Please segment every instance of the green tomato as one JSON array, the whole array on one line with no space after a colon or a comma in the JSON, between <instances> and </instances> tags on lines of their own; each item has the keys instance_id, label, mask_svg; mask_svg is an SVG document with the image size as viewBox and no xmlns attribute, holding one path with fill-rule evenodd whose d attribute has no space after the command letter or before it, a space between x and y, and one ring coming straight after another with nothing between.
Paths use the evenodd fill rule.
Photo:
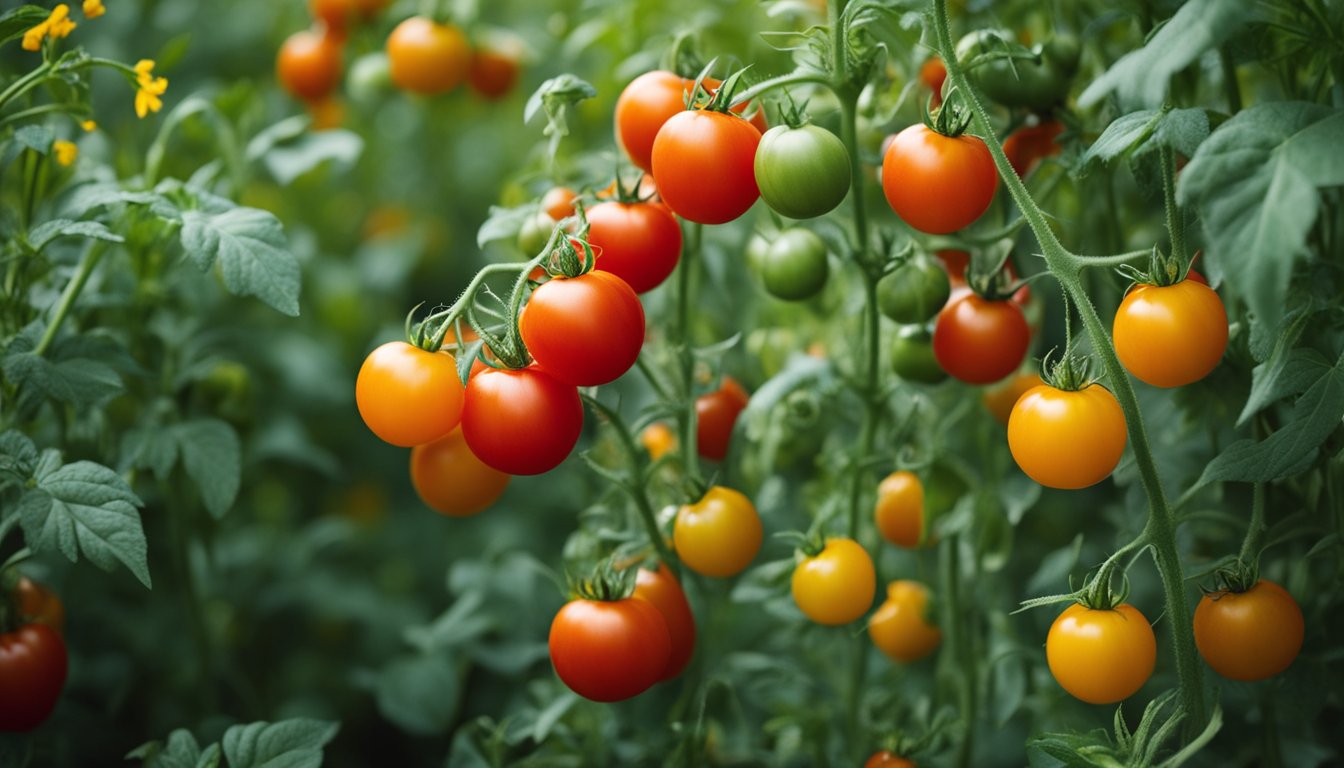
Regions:
<instances>
[{"instance_id":1,"label":"green tomato","mask_svg":"<svg viewBox=\"0 0 1344 768\"><path fill-rule=\"evenodd\" d=\"M746 245L746 255L749 268L756 274L760 274L763 270L767 252L770 246L770 241L764 236L758 232L753 232Z\"/></svg>"},{"instance_id":2,"label":"green tomato","mask_svg":"<svg viewBox=\"0 0 1344 768\"><path fill-rule=\"evenodd\" d=\"M812 231L799 228L784 231L771 243L762 266L762 276L767 291L777 298L794 301L808 299L821 291L827 280L829 268L825 243Z\"/></svg>"},{"instance_id":3,"label":"green tomato","mask_svg":"<svg viewBox=\"0 0 1344 768\"><path fill-rule=\"evenodd\" d=\"M537 256L549 241L556 224L555 220L544 212L538 211L536 214L526 219L520 228L518 239L518 247L529 258Z\"/></svg>"},{"instance_id":4,"label":"green tomato","mask_svg":"<svg viewBox=\"0 0 1344 768\"><path fill-rule=\"evenodd\" d=\"M770 207L782 215L795 219L806 219L823 215L834 209L843 201L849 190L851 181L851 167L848 152L840 139L825 129L810 124L797 128L777 126L767 131L761 139L755 155L754 165L755 177L761 196Z\"/></svg>"},{"instance_id":5,"label":"green tomato","mask_svg":"<svg viewBox=\"0 0 1344 768\"><path fill-rule=\"evenodd\" d=\"M932 342L932 334L921 325L904 326L899 332L890 349L891 364L894 372L903 379L926 384L936 384L947 378L947 374L938 363L934 353Z\"/></svg>"},{"instance_id":6,"label":"green tomato","mask_svg":"<svg viewBox=\"0 0 1344 768\"><path fill-rule=\"evenodd\" d=\"M365 104L374 102L392 89L389 60L385 52L380 50L361 56L350 65L346 78L346 87L353 101Z\"/></svg>"},{"instance_id":7,"label":"green tomato","mask_svg":"<svg viewBox=\"0 0 1344 768\"><path fill-rule=\"evenodd\" d=\"M1026 59L1001 58L981 63L968 70L967 75L974 85L992 100L1007 107L1020 107L1044 112L1064 101L1068 94L1079 53L1078 43L1070 37L1057 37L1042 47L1039 63ZM989 29L972 32L961 39L956 48L957 58L965 65L978 53L1004 52L1010 44L1011 37L1008 33Z\"/></svg>"},{"instance_id":8,"label":"green tomato","mask_svg":"<svg viewBox=\"0 0 1344 768\"><path fill-rule=\"evenodd\" d=\"M917 324L926 322L940 311L947 302L950 294L950 281L945 269L926 258L914 258L881 279L878 286L878 297L879 307L883 314L896 322L906 324Z\"/></svg>"}]
</instances>

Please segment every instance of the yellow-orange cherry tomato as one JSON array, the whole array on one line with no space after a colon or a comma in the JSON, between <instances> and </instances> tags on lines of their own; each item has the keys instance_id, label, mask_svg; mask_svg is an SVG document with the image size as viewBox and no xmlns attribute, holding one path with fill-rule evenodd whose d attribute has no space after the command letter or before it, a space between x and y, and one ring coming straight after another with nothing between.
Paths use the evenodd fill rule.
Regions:
<instances>
[{"instance_id":1,"label":"yellow-orange cherry tomato","mask_svg":"<svg viewBox=\"0 0 1344 768\"><path fill-rule=\"evenodd\" d=\"M895 471L879 483L874 513L876 525L883 538L895 545L908 548L918 547L923 540L925 528L924 509L924 492L922 483L914 473L907 471Z\"/></svg>"},{"instance_id":2,"label":"yellow-orange cherry tomato","mask_svg":"<svg viewBox=\"0 0 1344 768\"><path fill-rule=\"evenodd\" d=\"M403 90L426 95L441 94L454 88L466 78L471 64L471 52L466 38L460 29L450 24L439 24L427 18L416 16L401 22L390 34L386 42L391 80Z\"/></svg>"},{"instance_id":3,"label":"yellow-orange cherry tomato","mask_svg":"<svg viewBox=\"0 0 1344 768\"><path fill-rule=\"evenodd\" d=\"M640 435L641 443L649 453L651 458L655 461L673 449L677 446L677 439L675 433L665 422L655 422L644 429Z\"/></svg>"},{"instance_id":4,"label":"yellow-orange cherry tomato","mask_svg":"<svg viewBox=\"0 0 1344 768\"><path fill-rule=\"evenodd\" d=\"M1221 360L1228 341L1228 322L1223 302L1211 288L1194 280L1187 279L1170 286L1138 285L1125 296L1114 318L1113 335L1116 352L1125 369L1144 383L1165 388L1183 386L1203 379Z\"/></svg>"},{"instance_id":5,"label":"yellow-orange cherry tomato","mask_svg":"<svg viewBox=\"0 0 1344 768\"><path fill-rule=\"evenodd\" d=\"M832 537L827 540L821 552L804 558L795 568L791 582L791 593L797 605L808 618L820 624L834 626L849 623L863 616L872 605L876 587L875 567L867 551L853 539L842 537Z\"/></svg>"},{"instance_id":6,"label":"yellow-orange cherry tomato","mask_svg":"<svg viewBox=\"0 0 1344 768\"><path fill-rule=\"evenodd\" d=\"M574 202L578 196L573 189L563 186L558 186L550 189L544 194L540 202L541 208L552 220L558 221L575 214L576 210Z\"/></svg>"},{"instance_id":7,"label":"yellow-orange cherry tomato","mask_svg":"<svg viewBox=\"0 0 1344 768\"><path fill-rule=\"evenodd\" d=\"M448 435L461 420L464 393L453 356L445 352L429 352L401 341L394 341L382 345L369 354L360 369L356 383L356 399L359 412L368 427L380 438L394 445L408 447L426 444Z\"/></svg>"},{"instance_id":8,"label":"yellow-orange cherry tomato","mask_svg":"<svg viewBox=\"0 0 1344 768\"><path fill-rule=\"evenodd\" d=\"M712 486L700 501L680 507L674 523L673 541L677 554L687 567L704 576L727 577L739 573L749 565L759 551L763 535L761 520L752 502L740 492L723 486Z\"/></svg>"},{"instance_id":9,"label":"yellow-orange cherry tomato","mask_svg":"<svg viewBox=\"0 0 1344 768\"><path fill-rule=\"evenodd\" d=\"M1153 673L1156 659L1156 640L1151 626L1143 614L1131 605L1123 603L1110 610L1094 610L1080 604L1073 604L1058 616L1048 633L1046 647L1048 667L1056 680L1068 693L1083 701L1094 704L1111 704L1124 700L1138 691Z\"/></svg>"},{"instance_id":10,"label":"yellow-orange cherry tomato","mask_svg":"<svg viewBox=\"0 0 1344 768\"><path fill-rule=\"evenodd\" d=\"M1209 666L1225 678L1242 681L1262 680L1284 671L1300 653L1304 635L1304 616L1294 598L1277 583L1261 579L1246 592L1221 591L1205 595L1198 604L1194 617L1194 635L1197 648Z\"/></svg>"},{"instance_id":11,"label":"yellow-orange cherry tomato","mask_svg":"<svg viewBox=\"0 0 1344 768\"><path fill-rule=\"evenodd\" d=\"M882 750L872 755L864 764L864 768L916 768L916 764L910 760L897 756L893 753L887 750Z\"/></svg>"},{"instance_id":12,"label":"yellow-orange cherry tomato","mask_svg":"<svg viewBox=\"0 0 1344 768\"><path fill-rule=\"evenodd\" d=\"M460 426L445 437L411 449L410 472L413 486L426 505L445 516L462 517L474 515L489 507L502 495L512 477L488 466L473 454L467 446Z\"/></svg>"},{"instance_id":13,"label":"yellow-orange cherry tomato","mask_svg":"<svg viewBox=\"0 0 1344 768\"><path fill-rule=\"evenodd\" d=\"M468 76L468 82L473 91L488 100L496 100L502 98L512 90L518 79L520 67L517 56L510 51L483 47L474 50Z\"/></svg>"},{"instance_id":14,"label":"yellow-orange cherry tomato","mask_svg":"<svg viewBox=\"0 0 1344 768\"><path fill-rule=\"evenodd\" d=\"M63 631L65 620L65 610L61 598L49 587L31 580L23 576L18 583L15 593L19 616L23 623L38 623L47 625L59 634Z\"/></svg>"},{"instance_id":15,"label":"yellow-orange cherry tomato","mask_svg":"<svg viewBox=\"0 0 1344 768\"><path fill-rule=\"evenodd\" d=\"M982 402L997 421L1006 426L1009 420L1012 409L1021 396L1031 389L1045 383L1038 373L1031 371L1016 374L1000 384L986 388L982 396Z\"/></svg>"},{"instance_id":16,"label":"yellow-orange cherry tomato","mask_svg":"<svg viewBox=\"0 0 1344 768\"><path fill-rule=\"evenodd\" d=\"M340 83L342 68L342 57L341 46L330 36L312 31L305 30L294 33L284 41L277 55L276 66L277 78L284 89L296 97L310 102L321 101L330 95Z\"/></svg>"},{"instance_id":17,"label":"yellow-orange cherry tomato","mask_svg":"<svg viewBox=\"0 0 1344 768\"><path fill-rule=\"evenodd\" d=\"M878 649L896 662L910 663L930 655L941 643L941 631L938 626L929 620L929 592L925 584L910 580L894 580L888 586L886 599L874 614L868 627L870 637Z\"/></svg>"},{"instance_id":18,"label":"yellow-orange cherry tomato","mask_svg":"<svg viewBox=\"0 0 1344 768\"><path fill-rule=\"evenodd\" d=\"M1026 392L1013 407L1008 424L1008 443L1014 459L1026 474L1041 485L1062 489L1081 489L1097 483L1109 476L1119 462L1127 440L1126 423L1122 409L1110 391L1097 384L1092 384L1080 391L1061 390L1048 385L1036 386Z\"/></svg>"}]
</instances>

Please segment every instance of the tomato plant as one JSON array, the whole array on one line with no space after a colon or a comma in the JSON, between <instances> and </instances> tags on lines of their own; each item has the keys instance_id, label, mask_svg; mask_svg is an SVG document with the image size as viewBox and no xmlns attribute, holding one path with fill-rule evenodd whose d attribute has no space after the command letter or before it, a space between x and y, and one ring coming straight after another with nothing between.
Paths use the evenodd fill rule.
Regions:
<instances>
[{"instance_id":1,"label":"tomato plant","mask_svg":"<svg viewBox=\"0 0 1344 768\"><path fill-rule=\"evenodd\" d=\"M952 376L967 383L986 384L1001 380L1018 368L1025 358L1030 340L1030 332L1020 306L1015 302L1004 300L988 300L970 292L951 302L939 313L933 332L933 349L939 365Z\"/></svg>"}]
</instances>

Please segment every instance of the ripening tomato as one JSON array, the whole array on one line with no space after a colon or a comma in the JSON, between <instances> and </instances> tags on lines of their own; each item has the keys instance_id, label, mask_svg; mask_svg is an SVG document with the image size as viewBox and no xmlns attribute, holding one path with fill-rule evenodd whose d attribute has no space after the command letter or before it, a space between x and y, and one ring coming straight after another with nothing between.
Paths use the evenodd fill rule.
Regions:
<instances>
[{"instance_id":1,"label":"ripening tomato","mask_svg":"<svg viewBox=\"0 0 1344 768\"><path fill-rule=\"evenodd\" d=\"M462 431L470 451L490 467L511 475L532 475L544 473L559 465L569 454L577 443L583 425L583 408L577 389L556 379L536 366L520 369L491 369L469 378L462 410Z\"/></svg>"},{"instance_id":2,"label":"ripening tomato","mask_svg":"<svg viewBox=\"0 0 1344 768\"><path fill-rule=\"evenodd\" d=\"M1103 386L1094 383L1079 391L1067 391L1043 384L1025 392L1012 408L1007 435L1010 450L1019 467L1034 480L1044 486L1061 489L1079 489L1094 485L1109 476L1118 464L1126 445L1127 435L1124 413L1113 394Z\"/></svg>"},{"instance_id":3,"label":"ripening tomato","mask_svg":"<svg viewBox=\"0 0 1344 768\"><path fill-rule=\"evenodd\" d=\"M47 625L59 634L63 631L65 619L65 611L62 600L53 590L26 577L21 577L15 591L15 599L20 619L26 623L35 623Z\"/></svg>"},{"instance_id":4,"label":"ripening tomato","mask_svg":"<svg viewBox=\"0 0 1344 768\"><path fill-rule=\"evenodd\" d=\"M676 74L665 71L653 71L641 75L627 85L618 98L615 109L615 130L617 141L636 166L648 173L652 168L651 154L655 139L661 128L671 117L685 110L686 81Z\"/></svg>"},{"instance_id":5,"label":"ripening tomato","mask_svg":"<svg viewBox=\"0 0 1344 768\"><path fill-rule=\"evenodd\" d=\"M998 178L991 154L981 139L964 134L955 138L941 135L921 123L905 128L892 140L885 153L882 169L882 186L887 200L894 211L913 228L929 234L946 234L963 228L973 223L988 209L998 185Z\"/></svg>"},{"instance_id":6,"label":"ripening tomato","mask_svg":"<svg viewBox=\"0 0 1344 768\"><path fill-rule=\"evenodd\" d=\"M868 630L870 637L878 649L896 662L910 663L930 655L941 643L941 631L937 625L929 620L929 591L923 583L909 580L894 580L888 585L887 596L869 622Z\"/></svg>"},{"instance_id":7,"label":"ripening tomato","mask_svg":"<svg viewBox=\"0 0 1344 768\"><path fill-rule=\"evenodd\" d=\"M479 47L473 51L468 73L468 84L475 93L488 100L496 100L506 96L514 87L519 77L519 62L516 56L507 51L485 47Z\"/></svg>"},{"instance_id":8,"label":"ripening tomato","mask_svg":"<svg viewBox=\"0 0 1344 768\"><path fill-rule=\"evenodd\" d=\"M791 591L795 602L803 613L814 622L831 627L849 623L863 616L871 608L876 587L876 575L872 559L862 545L852 539L843 537L830 537L820 552L804 557L794 570L791 581Z\"/></svg>"},{"instance_id":9,"label":"ripening tomato","mask_svg":"<svg viewBox=\"0 0 1344 768\"><path fill-rule=\"evenodd\" d=\"M386 343L371 352L362 365L356 381L357 407L367 426L384 441L402 447L412 447L431 442L445 436L458 425L463 411L463 389L454 357L446 352L430 352L400 341Z\"/></svg>"},{"instance_id":10,"label":"ripening tomato","mask_svg":"<svg viewBox=\"0 0 1344 768\"><path fill-rule=\"evenodd\" d=\"M759 551L763 535L762 523L752 502L740 492L723 486L712 486L699 501L679 507L674 523L673 542L678 556L687 567L703 576L724 577L736 575L747 567Z\"/></svg>"},{"instance_id":11,"label":"ripening tomato","mask_svg":"<svg viewBox=\"0 0 1344 768\"><path fill-rule=\"evenodd\" d=\"M279 49L276 64L276 75L282 87L296 97L308 101L321 101L330 95L340 83L342 66L342 46L329 36L311 31L303 30L290 35Z\"/></svg>"},{"instance_id":12,"label":"ripening tomato","mask_svg":"<svg viewBox=\"0 0 1344 768\"><path fill-rule=\"evenodd\" d=\"M989 301L972 292L950 302L939 314L933 334L933 348L939 364L952 376L967 383L986 384L1000 380L1015 371L1025 359L1030 339L1030 332L1020 305L1011 301Z\"/></svg>"},{"instance_id":13,"label":"ripening tomato","mask_svg":"<svg viewBox=\"0 0 1344 768\"><path fill-rule=\"evenodd\" d=\"M897 756L893 753L887 750L882 750L872 755L865 763L864 768L917 768L915 763L907 759Z\"/></svg>"},{"instance_id":14,"label":"ripening tomato","mask_svg":"<svg viewBox=\"0 0 1344 768\"><path fill-rule=\"evenodd\" d=\"M1093 610L1081 604L1073 604L1060 614L1050 628L1046 643L1047 662L1052 675L1067 692L1082 701L1094 704L1111 704L1124 700L1138 691L1153 673L1156 659L1156 640L1151 626L1143 614L1131 605L1123 603L1110 610Z\"/></svg>"},{"instance_id":15,"label":"ripening tomato","mask_svg":"<svg viewBox=\"0 0 1344 768\"><path fill-rule=\"evenodd\" d=\"M540 368L561 382L577 386L594 386L608 383L620 377L635 364L645 339L645 315L638 297L626 282L609 272L592 271L572 278L559 276L547 281L533 291L520 317L519 326L522 340Z\"/></svg>"},{"instance_id":16,"label":"ripening tomato","mask_svg":"<svg viewBox=\"0 0 1344 768\"><path fill-rule=\"evenodd\" d=\"M336 31L344 31L357 11L357 0L309 0L309 9L313 18L325 24L327 28Z\"/></svg>"},{"instance_id":17,"label":"ripening tomato","mask_svg":"<svg viewBox=\"0 0 1344 768\"><path fill-rule=\"evenodd\" d=\"M388 36L386 46L392 81L401 89L422 95L434 95L446 92L460 84L468 74L471 63L471 53L466 37L459 28L450 24L439 24L426 17L413 16L400 23Z\"/></svg>"},{"instance_id":18,"label":"ripening tomato","mask_svg":"<svg viewBox=\"0 0 1344 768\"><path fill-rule=\"evenodd\" d=\"M908 324L924 323L938 313L948 302L951 286L947 271L937 263L922 257L908 261L880 280L878 286L878 302L880 311L889 318L899 323Z\"/></svg>"},{"instance_id":19,"label":"ripening tomato","mask_svg":"<svg viewBox=\"0 0 1344 768\"><path fill-rule=\"evenodd\" d=\"M1299 654L1304 639L1304 619L1300 608L1291 595L1275 582L1261 579L1247 591L1241 593L1225 590L1203 595L1194 614L1194 638L1200 654L1210 666L1223 677L1241 681L1263 680L1283 672Z\"/></svg>"},{"instance_id":20,"label":"ripening tomato","mask_svg":"<svg viewBox=\"0 0 1344 768\"><path fill-rule=\"evenodd\" d=\"M660 563L657 571L640 568L632 597L645 600L654 605L662 615L667 627L671 648L666 667L660 676L660 680L669 680L679 675L690 661L694 651L696 640L696 626L693 612L678 579L664 564Z\"/></svg>"},{"instance_id":21,"label":"ripening tomato","mask_svg":"<svg viewBox=\"0 0 1344 768\"><path fill-rule=\"evenodd\" d=\"M893 472L881 481L878 487L874 513L876 525L883 538L895 545L907 548L918 547L925 538L924 492L922 483L914 473L902 470Z\"/></svg>"},{"instance_id":22,"label":"ripening tomato","mask_svg":"<svg viewBox=\"0 0 1344 768\"><path fill-rule=\"evenodd\" d=\"M1228 339L1228 323L1224 305L1216 293L1206 285L1187 279L1170 286L1136 285L1123 299L1113 321L1113 336L1117 355L1126 369L1139 380L1154 386L1167 388L1187 385L1203 378L1221 361Z\"/></svg>"},{"instance_id":23,"label":"ripening tomato","mask_svg":"<svg viewBox=\"0 0 1344 768\"><path fill-rule=\"evenodd\" d=\"M899 378L926 384L936 384L946 379L948 375L939 364L934 353L931 334L922 326L906 326L901 328L891 346L890 355L892 370Z\"/></svg>"},{"instance_id":24,"label":"ripening tomato","mask_svg":"<svg viewBox=\"0 0 1344 768\"><path fill-rule=\"evenodd\" d=\"M702 224L722 224L738 218L753 206L759 195L754 168L754 159L761 137L759 130L749 122L737 116L703 110L686 110L671 117L657 133L651 154L652 172L662 200L675 213L685 219Z\"/></svg>"},{"instance_id":25,"label":"ripening tomato","mask_svg":"<svg viewBox=\"0 0 1344 768\"><path fill-rule=\"evenodd\" d=\"M677 438L674 432L665 422L655 422L644 429L640 435L640 442L648 452L651 458L655 461L676 448L677 444Z\"/></svg>"},{"instance_id":26,"label":"ripening tomato","mask_svg":"<svg viewBox=\"0 0 1344 768\"><path fill-rule=\"evenodd\" d=\"M1031 171L1045 158L1059 155L1062 149L1057 140L1058 136L1063 133L1064 127L1058 120L1048 120L1036 125L1024 126L1008 136L1003 143L1003 151L1019 177L1023 177Z\"/></svg>"},{"instance_id":27,"label":"ripening tomato","mask_svg":"<svg viewBox=\"0 0 1344 768\"><path fill-rule=\"evenodd\" d=\"M567 603L553 619L548 641L551 660L559 677L571 690L588 699L601 702L621 701L640 694L657 682L667 667L671 649L668 629L661 613L650 601L632 598L610 601L579 599Z\"/></svg>"},{"instance_id":28,"label":"ripening tomato","mask_svg":"<svg viewBox=\"0 0 1344 768\"><path fill-rule=\"evenodd\" d=\"M757 149L754 161L755 178L762 198L773 209L782 215L795 219L806 219L824 215L837 207L845 198L850 188L851 178L850 158L843 142L831 132L812 124L799 127L777 126L765 132Z\"/></svg>"},{"instance_id":29,"label":"ripening tomato","mask_svg":"<svg viewBox=\"0 0 1344 768\"><path fill-rule=\"evenodd\" d=\"M732 434L737 418L749 401L749 396L737 381L728 376L724 376L718 390L700 396L696 401L697 425L697 450L700 456L715 461L722 461L727 455Z\"/></svg>"},{"instance_id":30,"label":"ripening tomato","mask_svg":"<svg viewBox=\"0 0 1344 768\"><path fill-rule=\"evenodd\" d=\"M414 447L410 459L410 472L413 487L427 506L442 514L454 517L464 517L477 514L495 503L507 487L511 476L488 466L473 454L467 445L461 429L457 428L445 437L428 444Z\"/></svg>"},{"instance_id":31,"label":"ripening tomato","mask_svg":"<svg viewBox=\"0 0 1344 768\"><path fill-rule=\"evenodd\" d=\"M996 420L1007 426L1013 407L1023 394L1034 387L1043 385L1044 381L1036 371L1027 371L1018 373L998 385L986 389L982 395L982 402Z\"/></svg>"},{"instance_id":32,"label":"ripening tomato","mask_svg":"<svg viewBox=\"0 0 1344 768\"><path fill-rule=\"evenodd\" d=\"M921 67L919 75L920 79L932 92L932 106L936 108L942 103L942 91L947 75L946 67L943 61L936 55L926 60Z\"/></svg>"},{"instance_id":33,"label":"ripening tomato","mask_svg":"<svg viewBox=\"0 0 1344 768\"><path fill-rule=\"evenodd\" d=\"M576 214L576 208L574 202L578 196L574 190L564 186L556 186L548 190L543 196L540 203L541 208L553 221L557 221Z\"/></svg>"},{"instance_id":34,"label":"ripening tomato","mask_svg":"<svg viewBox=\"0 0 1344 768\"><path fill-rule=\"evenodd\" d=\"M810 230L795 227L783 231L769 245L760 266L763 282L768 292L777 298L790 301L801 301L815 296L824 288L829 275L829 266L826 244L819 236Z\"/></svg>"},{"instance_id":35,"label":"ripening tomato","mask_svg":"<svg viewBox=\"0 0 1344 768\"><path fill-rule=\"evenodd\" d=\"M11 632L0 635L0 732L24 732L32 730L46 720L54 709L64 685L69 667L65 645L55 630L44 624L26 624Z\"/></svg>"},{"instance_id":36,"label":"ripening tomato","mask_svg":"<svg viewBox=\"0 0 1344 768\"><path fill-rule=\"evenodd\" d=\"M679 259L683 242L681 229L675 217L667 207L656 203L626 203L612 201L599 203L586 211L590 227L588 241L600 253L595 269L611 273L626 281L636 293L644 293L662 284L675 269Z\"/></svg>"}]
</instances>

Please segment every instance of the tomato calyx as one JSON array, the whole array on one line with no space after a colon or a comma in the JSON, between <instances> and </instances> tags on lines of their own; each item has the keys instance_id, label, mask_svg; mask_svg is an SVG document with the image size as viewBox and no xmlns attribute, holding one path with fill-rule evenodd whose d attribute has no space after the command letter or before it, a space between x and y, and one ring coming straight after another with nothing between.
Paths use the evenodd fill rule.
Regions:
<instances>
[{"instance_id":1,"label":"tomato calyx","mask_svg":"<svg viewBox=\"0 0 1344 768\"><path fill-rule=\"evenodd\" d=\"M1050 360L1053 349L1042 361L1042 369L1041 378L1047 385L1063 391L1076 392L1086 389L1098 381L1092 374L1092 360L1067 351L1062 355L1060 359L1052 364Z\"/></svg>"},{"instance_id":2,"label":"tomato calyx","mask_svg":"<svg viewBox=\"0 0 1344 768\"><path fill-rule=\"evenodd\" d=\"M929 104L924 107L923 123L931 130L947 138L955 139L964 134L969 127L973 117L972 111L963 103L964 97L958 87L954 84L943 97L941 105L929 111Z\"/></svg>"},{"instance_id":3,"label":"tomato calyx","mask_svg":"<svg viewBox=\"0 0 1344 768\"><path fill-rule=\"evenodd\" d=\"M571 577L569 581L569 588L572 596L576 598L604 602L613 602L629 598L634 591L638 568L620 568L616 560L617 555L613 554L599 563L587 578L578 579Z\"/></svg>"},{"instance_id":4,"label":"tomato calyx","mask_svg":"<svg viewBox=\"0 0 1344 768\"><path fill-rule=\"evenodd\" d=\"M965 276L967 286L976 294L989 301L1001 301L1010 299L1022 288L1035 278L1035 275L1024 279L1016 279L1007 267L1011 248L1010 244L1004 243L1003 247L989 248L974 253L967 266ZM993 254L997 249L998 255Z\"/></svg>"},{"instance_id":5,"label":"tomato calyx","mask_svg":"<svg viewBox=\"0 0 1344 768\"><path fill-rule=\"evenodd\" d=\"M1212 589L1201 585L1201 591L1215 601L1228 594L1239 594L1244 593L1252 589L1260 579L1258 563L1253 560L1248 562L1239 558L1230 563L1215 569L1213 573L1215 585Z\"/></svg>"},{"instance_id":6,"label":"tomato calyx","mask_svg":"<svg viewBox=\"0 0 1344 768\"><path fill-rule=\"evenodd\" d=\"M1186 260L1174 253L1164 255L1158 247L1154 246L1150 255L1147 270L1142 270L1132 265L1124 264L1117 267L1116 271L1129 282L1126 293L1136 285L1150 285L1158 287L1166 287L1185 281L1189 275L1194 259Z\"/></svg>"},{"instance_id":7,"label":"tomato calyx","mask_svg":"<svg viewBox=\"0 0 1344 768\"><path fill-rule=\"evenodd\" d=\"M795 560L800 563L818 556L826 549L827 539L825 534L819 530L814 530L808 532L790 531L778 533L778 537L794 544L795 548Z\"/></svg>"},{"instance_id":8,"label":"tomato calyx","mask_svg":"<svg viewBox=\"0 0 1344 768\"><path fill-rule=\"evenodd\" d=\"M710 72L717 62L714 58L703 68L685 98L686 108L709 112L717 112L738 117L743 117L732 110L734 98L749 67L745 67L734 72L713 91L704 84ZM708 99L701 104L701 95L707 95Z\"/></svg>"}]
</instances>

